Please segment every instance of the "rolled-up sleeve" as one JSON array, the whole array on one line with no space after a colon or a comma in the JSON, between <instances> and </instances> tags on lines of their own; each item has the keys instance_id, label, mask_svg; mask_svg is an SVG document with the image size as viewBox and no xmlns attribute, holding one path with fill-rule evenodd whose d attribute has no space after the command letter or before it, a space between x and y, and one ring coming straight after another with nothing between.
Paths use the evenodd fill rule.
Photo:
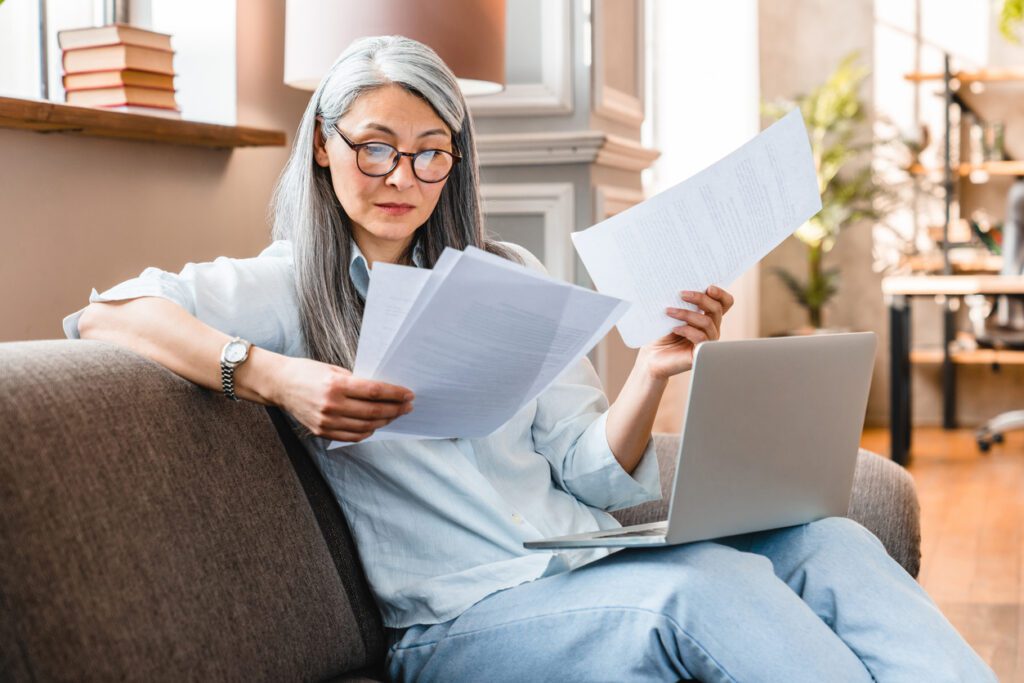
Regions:
<instances>
[{"instance_id":1,"label":"rolled-up sleeve","mask_svg":"<svg viewBox=\"0 0 1024 683\"><path fill-rule=\"evenodd\" d=\"M94 288L89 297L89 303L119 301L148 296L160 297L172 301L203 322L227 334L241 336L259 347L288 355L302 355L302 344L293 276L290 241L273 242L256 257L243 259L220 257L211 262L187 263L178 274L149 266L136 277L117 284L101 293ZM63 331L69 339L80 339L78 324L83 308L63 318Z\"/></svg>"},{"instance_id":2,"label":"rolled-up sleeve","mask_svg":"<svg viewBox=\"0 0 1024 683\"><path fill-rule=\"evenodd\" d=\"M653 439L649 441L642 457L630 475L624 470L611 450L606 433L608 403L598 377L588 359L584 358L566 372L539 397L533 424L534 447L551 463L554 478L559 486L586 504L606 510L612 510L629 507L661 498L660 475Z\"/></svg>"}]
</instances>

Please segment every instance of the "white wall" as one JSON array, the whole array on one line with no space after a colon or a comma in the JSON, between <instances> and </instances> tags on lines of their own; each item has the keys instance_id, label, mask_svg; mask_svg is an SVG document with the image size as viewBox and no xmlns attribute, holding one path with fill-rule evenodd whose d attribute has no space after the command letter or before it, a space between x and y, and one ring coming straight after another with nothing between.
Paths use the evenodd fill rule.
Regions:
<instances>
[{"instance_id":1,"label":"white wall","mask_svg":"<svg viewBox=\"0 0 1024 683\"><path fill-rule=\"evenodd\" d=\"M663 152L646 179L649 196L682 181L737 148L759 132L758 0L728 0L724 2L680 2L676 0L649 0L649 53L648 122L644 143ZM758 335L758 272L756 267L727 288L736 296L736 305L723 322L723 338L746 338ZM654 430L677 432L681 424L689 378L685 375L671 382Z\"/></svg>"}]
</instances>

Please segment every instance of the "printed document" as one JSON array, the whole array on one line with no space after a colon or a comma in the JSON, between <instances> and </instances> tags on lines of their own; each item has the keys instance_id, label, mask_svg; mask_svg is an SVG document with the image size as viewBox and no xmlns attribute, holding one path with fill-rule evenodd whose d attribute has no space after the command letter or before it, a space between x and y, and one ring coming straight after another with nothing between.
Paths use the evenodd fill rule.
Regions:
<instances>
[{"instance_id":1,"label":"printed document","mask_svg":"<svg viewBox=\"0 0 1024 683\"><path fill-rule=\"evenodd\" d=\"M447 248L432 270L380 263L373 266L353 374L405 387L415 392L414 410L390 423L363 442L388 439L451 438L479 438L494 432L553 383L568 368L579 361L606 334L629 306L625 301L555 279L470 246L463 252ZM334 441L328 449L351 444Z\"/></svg>"},{"instance_id":2,"label":"printed document","mask_svg":"<svg viewBox=\"0 0 1024 683\"><path fill-rule=\"evenodd\" d=\"M584 231L571 234L574 245L598 291L634 304L617 324L625 344L635 349L668 333L681 322L665 315L665 307L696 308L678 298L682 290L702 291L712 284L726 287L821 209L821 199L808 137L799 109L795 109L742 147L687 180Z\"/></svg>"}]
</instances>

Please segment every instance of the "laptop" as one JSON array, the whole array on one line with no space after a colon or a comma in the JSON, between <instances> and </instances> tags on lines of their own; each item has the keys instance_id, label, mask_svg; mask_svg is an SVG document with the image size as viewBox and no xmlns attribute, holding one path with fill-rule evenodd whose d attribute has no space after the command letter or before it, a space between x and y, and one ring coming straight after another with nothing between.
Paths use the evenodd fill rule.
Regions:
<instances>
[{"instance_id":1,"label":"laptop","mask_svg":"<svg viewBox=\"0 0 1024 683\"><path fill-rule=\"evenodd\" d=\"M526 542L525 548L538 549L593 547L659 547L796 525L847 513L875 355L876 334L869 332L710 342L697 346L667 521Z\"/></svg>"}]
</instances>

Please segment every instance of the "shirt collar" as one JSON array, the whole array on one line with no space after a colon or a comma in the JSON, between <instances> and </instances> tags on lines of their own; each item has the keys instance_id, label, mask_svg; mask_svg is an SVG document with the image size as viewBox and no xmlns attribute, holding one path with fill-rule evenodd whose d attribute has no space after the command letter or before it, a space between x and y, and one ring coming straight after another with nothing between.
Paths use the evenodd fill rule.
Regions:
<instances>
[{"instance_id":1,"label":"shirt collar","mask_svg":"<svg viewBox=\"0 0 1024 683\"><path fill-rule=\"evenodd\" d=\"M357 290L365 301L367 295L371 271L364 256L355 241L350 240L351 254L349 268L350 277ZM416 267L423 267L424 259L422 244L417 240L413 253L413 262Z\"/></svg>"}]
</instances>

